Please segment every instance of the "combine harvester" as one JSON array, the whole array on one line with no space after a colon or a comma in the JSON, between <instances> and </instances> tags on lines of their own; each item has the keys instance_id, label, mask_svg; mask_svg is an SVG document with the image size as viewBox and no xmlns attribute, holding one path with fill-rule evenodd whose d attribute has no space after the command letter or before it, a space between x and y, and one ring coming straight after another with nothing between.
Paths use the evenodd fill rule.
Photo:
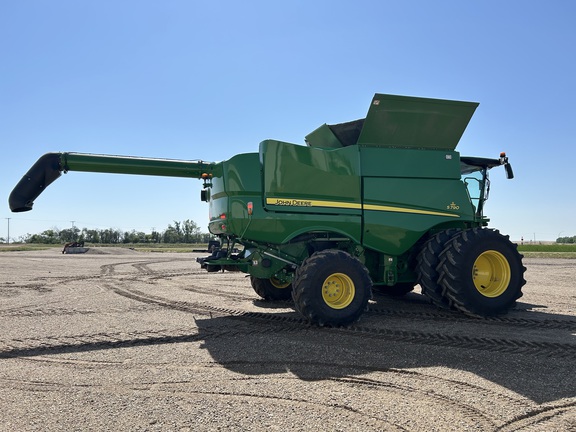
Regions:
<instances>
[{"instance_id":1,"label":"combine harvester","mask_svg":"<svg viewBox=\"0 0 576 432\"><path fill-rule=\"evenodd\" d=\"M296 308L309 322L320 325L339 326L356 322L366 309L373 288L394 295L407 294L419 283L423 292L435 305L453 308L472 316L488 316L506 313L522 295L525 266L515 244L497 230L487 227L489 220L483 213L489 190L488 170L503 165L509 179L514 175L504 152L499 158L461 157L455 149L478 103L375 94L365 119L334 125L324 124L306 137L306 146L271 140L260 142L259 152L239 154L219 163L71 153L50 153L42 156L17 185L8 199L13 212L31 211L35 199L63 172L76 171L198 178L203 180L201 199L209 204L209 231L221 240L210 256L197 260L209 273L224 270L249 273L254 291L265 300L282 300L293 298Z\"/></svg>"}]
</instances>

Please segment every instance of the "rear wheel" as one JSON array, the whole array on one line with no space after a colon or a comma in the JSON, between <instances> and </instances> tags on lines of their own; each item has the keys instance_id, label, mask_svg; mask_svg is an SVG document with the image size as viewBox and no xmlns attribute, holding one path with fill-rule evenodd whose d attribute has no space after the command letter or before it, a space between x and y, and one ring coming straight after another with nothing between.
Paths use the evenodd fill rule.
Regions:
<instances>
[{"instance_id":1,"label":"rear wheel","mask_svg":"<svg viewBox=\"0 0 576 432\"><path fill-rule=\"evenodd\" d=\"M324 250L315 253L305 261L297 270L294 282L293 297L296 309L310 322L318 325L337 326L348 325L358 320L367 307L371 294L372 283L366 268L361 262L344 251L336 250Z\"/></svg>"},{"instance_id":2,"label":"rear wheel","mask_svg":"<svg viewBox=\"0 0 576 432\"><path fill-rule=\"evenodd\" d=\"M462 232L451 240L440 256L439 277L439 283L444 287L444 291L452 306L465 313L478 316L490 316L505 313L515 305L516 300L522 296L521 288L526 282L524 278L525 268L522 263L522 256L518 253L516 245L509 241L508 236L503 236L497 230L474 228Z\"/></svg>"},{"instance_id":3,"label":"rear wheel","mask_svg":"<svg viewBox=\"0 0 576 432\"><path fill-rule=\"evenodd\" d=\"M454 229L447 229L436 234L427 241L423 246L417 258L417 267L418 281L421 286L423 294L435 305L442 308L449 308L449 302L443 293L444 288L438 283L439 275L437 268L440 261L440 254L446 246L447 242L460 232L460 230Z\"/></svg>"},{"instance_id":4,"label":"rear wheel","mask_svg":"<svg viewBox=\"0 0 576 432\"><path fill-rule=\"evenodd\" d=\"M255 292L261 297L266 300L287 300L291 298L292 289L292 285L289 281L288 283L282 282L274 277L269 279L261 279L250 276L251 284Z\"/></svg>"}]
</instances>

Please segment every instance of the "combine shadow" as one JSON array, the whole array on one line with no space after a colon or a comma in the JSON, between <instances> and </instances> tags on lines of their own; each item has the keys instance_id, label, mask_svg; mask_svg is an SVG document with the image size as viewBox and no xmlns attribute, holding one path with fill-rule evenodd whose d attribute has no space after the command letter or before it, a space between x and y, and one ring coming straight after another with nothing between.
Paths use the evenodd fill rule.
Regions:
<instances>
[{"instance_id":1,"label":"combine shadow","mask_svg":"<svg viewBox=\"0 0 576 432\"><path fill-rule=\"evenodd\" d=\"M418 337L402 329L406 321L391 331L385 326L392 321L372 320L381 324L374 332L367 331L363 320L359 326L348 329L314 327L303 323L296 312L286 312L284 304L284 313L268 309L265 314L255 314L195 319L198 330L182 335L142 335L129 340L117 341L111 340L22 348L0 352L0 358L29 357L42 355L83 352L138 346L147 346L199 342L200 348L207 350L213 360L226 369L245 375L282 374L289 372L303 380L312 381L328 380L377 371L401 370L408 374L412 368L441 367L473 373L538 403L544 403L566 398L576 397L576 344L574 340L576 321L570 316L521 311L519 315L526 320L535 319L559 324L557 332L562 332L557 344L560 355L554 355L555 344L539 345L510 346L483 344L488 338L432 338L443 332L443 326L458 325L458 318L427 326ZM530 332L540 331L529 326L512 327L510 331L518 341L529 340ZM408 301L413 303L416 310L432 310L415 293ZM397 300L378 299L377 306L388 307ZM426 339L427 334L431 335L431 342Z\"/></svg>"},{"instance_id":2,"label":"combine shadow","mask_svg":"<svg viewBox=\"0 0 576 432\"><path fill-rule=\"evenodd\" d=\"M528 343L519 350L513 346L509 348L500 343L492 347L488 344L476 346L477 340L456 337L446 345L439 339L430 343L424 339L413 339L402 331L384 331L372 333L361 330L313 327L298 321L296 312L275 313L268 309L269 319L261 320L242 317L222 317L196 320L202 349L206 349L214 360L225 368L244 375L279 374L289 372L304 380L326 380L376 371L399 370L432 367L442 367L470 372L524 396L538 403L543 403L565 398L576 397L576 343L572 340L574 331L563 329L567 336L559 346L562 350L560 356L554 356L554 344L545 347L550 350L543 353L537 345L533 350ZM557 321L566 320L573 317L546 314L547 319ZM522 341L522 333L535 330L521 327L513 330ZM425 328L424 332L442 332L441 328ZM458 346L459 340L464 340L464 347Z\"/></svg>"}]
</instances>

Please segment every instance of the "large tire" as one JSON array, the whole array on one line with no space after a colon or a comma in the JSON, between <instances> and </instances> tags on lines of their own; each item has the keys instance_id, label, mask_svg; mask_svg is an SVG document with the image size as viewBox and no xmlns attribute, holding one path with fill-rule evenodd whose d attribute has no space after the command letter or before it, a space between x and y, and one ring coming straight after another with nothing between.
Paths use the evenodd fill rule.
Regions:
<instances>
[{"instance_id":1,"label":"large tire","mask_svg":"<svg viewBox=\"0 0 576 432\"><path fill-rule=\"evenodd\" d=\"M526 283L524 276L525 268L522 263L522 257L517 250L517 246L510 241L508 236L501 235L497 230L476 228L463 231L451 240L440 256L439 275L439 282L444 288L446 296L453 307L467 314L474 316L493 316L508 312L515 304L516 300L522 296L522 287Z\"/></svg>"},{"instance_id":2,"label":"large tire","mask_svg":"<svg viewBox=\"0 0 576 432\"><path fill-rule=\"evenodd\" d=\"M372 283L367 269L361 262L344 251L336 250L324 250L315 253L310 257L297 269L294 281L293 296L296 310L307 320L311 323L323 326L345 326L357 321L366 309L371 296Z\"/></svg>"},{"instance_id":3,"label":"large tire","mask_svg":"<svg viewBox=\"0 0 576 432\"><path fill-rule=\"evenodd\" d=\"M251 284L255 292L261 297L266 300L272 301L285 300L289 300L292 295L292 283L283 283L275 278L265 279L261 279L250 276Z\"/></svg>"},{"instance_id":4,"label":"large tire","mask_svg":"<svg viewBox=\"0 0 576 432\"><path fill-rule=\"evenodd\" d=\"M439 275L437 268L440 262L440 254L445 249L446 245L460 230L452 228L437 233L424 244L417 258L417 266L418 282L422 289L422 293L435 305L441 308L449 308L449 301L445 296L443 292L444 288L438 283Z\"/></svg>"}]
</instances>

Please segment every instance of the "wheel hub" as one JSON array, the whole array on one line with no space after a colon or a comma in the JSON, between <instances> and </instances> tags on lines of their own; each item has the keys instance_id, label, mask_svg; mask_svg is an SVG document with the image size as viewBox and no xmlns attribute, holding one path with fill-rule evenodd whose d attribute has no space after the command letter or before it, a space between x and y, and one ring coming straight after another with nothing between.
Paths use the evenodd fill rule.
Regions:
<instances>
[{"instance_id":1,"label":"wheel hub","mask_svg":"<svg viewBox=\"0 0 576 432\"><path fill-rule=\"evenodd\" d=\"M472 276L475 287L484 297L494 298L503 294L507 289L511 279L511 271L509 262L504 255L497 251L493 250L488 250L479 255L473 264Z\"/></svg>"},{"instance_id":2,"label":"wheel hub","mask_svg":"<svg viewBox=\"0 0 576 432\"><path fill-rule=\"evenodd\" d=\"M326 278L322 287L322 296L325 303L330 307L334 309L342 309L348 306L353 301L355 294L355 288L354 283L350 277L342 273L334 273Z\"/></svg>"},{"instance_id":3,"label":"wheel hub","mask_svg":"<svg viewBox=\"0 0 576 432\"><path fill-rule=\"evenodd\" d=\"M276 288L281 289L282 289L286 288L290 286L291 282L283 282L279 279L275 277L273 277L269 279L271 284Z\"/></svg>"}]
</instances>

